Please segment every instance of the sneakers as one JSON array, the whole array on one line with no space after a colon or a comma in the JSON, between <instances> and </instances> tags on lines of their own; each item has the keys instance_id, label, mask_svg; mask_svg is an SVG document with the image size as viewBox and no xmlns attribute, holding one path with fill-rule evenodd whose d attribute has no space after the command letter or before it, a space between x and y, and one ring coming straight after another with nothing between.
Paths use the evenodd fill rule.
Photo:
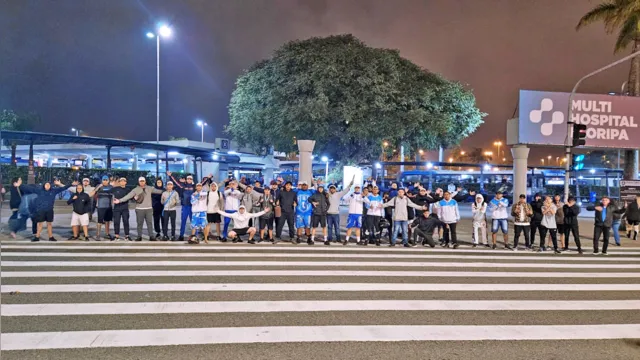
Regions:
<instances>
[{"instance_id":1,"label":"sneakers","mask_svg":"<svg viewBox=\"0 0 640 360\"><path fill-rule=\"evenodd\" d=\"M256 244L256 242L252 239L251 239L246 243L251 244Z\"/></svg>"},{"instance_id":2,"label":"sneakers","mask_svg":"<svg viewBox=\"0 0 640 360\"><path fill-rule=\"evenodd\" d=\"M348 245L348 239L345 238L342 242L343 247L344 246Z\"/></svg>"},{"instance_id":3,"label":"sneakers","mask_svg":"<svg viewBox=\"0 0 640 360\"><path fill-rule=\"evenodd\" d=\"M167 236L163 236L162 239L164 241L169 241L169 237Z\"/></svg>"},{"instance_id":4,"label":"sneakers","mask_svg":"<svg viewBox=\"0 0 640 360\"><path fill-rule=\"evenodd\" d=\"M127 241L132 241L131 237L127 235L125 237L126 242Z\"/></svg>"},{"instance_id":5,"label":"sneakers","mask_svg":"<svg viewBox=\"0 0 640 360\"><path fill-rule=\"evenodd\" d=\"M599 252L597 251L595 251L591 254L594 255L599 255Z\"/></svg>"},{"instance_id":6,"label":"sneakers","mask_svg":"<svg viewBox=\"0 0 640 360\"><path fill-rule=\"evenodd\" d=\"M554 249L554 254L561 254L561 253L558 249Z\"/></svg>"},{"instance_id":7,"label":"sneakers","mask_svg":"<svg viewBox=\"0 0 640 360\"><path fill-rule=\"evenodd\" d=\"M39 237L35 236L34 236L31 241L32 242L38 242L40 241Z\"/></svg>"},{"instance_id":8,"label":"sneakers","mask_svg":"<svg viewBox=\"0 0 640 360\"><path fill-rule=\"evenodd\" d=\"M51 242L57 242L57 239L53 238L55 237L50 237L49 240Z\"/></svg>"},{"instance_id":9,"label":"sneakers","mask_svg":"<svg viewBox=\"0 0 640 360\"><path fill-rule=\"evenodd\" d=\"M491 248L494 250L497 249L497 245L495 244L493 244Z\"/></svg>"},{"instance_id":10,"label":"sneakers","mask_svg":"<svg viewBox=\"0 0 640 360\"><path fill-rule=\"evenodd\" d=\"M137 242L141 242L142 241L142 237L139 237L134 240Z\"/></svg>"},{"instance_id":11,"label":"sneakers","mask_svg":"<svg viewBox=\"0 0 640 360\"><path fill-rule=\"evenodd\" d=\"M75 236L72 235L67 239L71 241L78 240L79 237Z\"/></svg>"},{"instance_id":12,"label":"sneakers","mask_svg":"<svg viewBox=\"0 0 640 360\"><path fill-rule=\"evenodd\" d=\"M315 244L314 240L313 240L310 238L308 238L307 243L309 245L313 245Z\"/></svg>"},{"instance_id":13,"label":"sneakers","mask_svg":"<svg viewBox=\"0 0 640 360\"><path fill-rule=\"evenodd\" d=\"M187 242L189 244L199 244L199 241L197 237L195 236L191 236Z\"/></svg>"},{"instance_id":14,"label":"sneakers","mask_svg":"<svg viewBox=\"0 0 640 360\"><path fill-rule=\"evenodd\" d=\"M477 244L473 244L472 247L472 248L476 248L477 246Z\"/></svg>"},{"instance_id":15,"label":"sneakers","mask_svg":"<svg viewBox=\"0 0 640 360\"><path fill-rule=\"evenodd\" d=\"M483 245L487 248L491 248L491 245L487 244Z\"/></svg>"},{"instance_id":16,"label":"sneakers","mask_svg":"<svg viewBox=\"0 0 640 360\"><path fill-rule=\"evenodd\" d=\"M582 249L578 249L578 252L581 256L583 254L583 250Z\"/></svg>"},{"instance_id":17,"label":"sneakers","mask_svg":"<svg viewBox=\"0 0 640 360\"><path fill-rule=\"evenodd\" d=\"M513 247L512 250L512 251L517 252L518 250L518 248L517 247Z\"/></svg>"},{"instance_id":18,"label":"sneakers","mask_svg":"<svg viewBox=\"0 0 640 360\"><path fill-rule=\"evenodd\" d=\"M156 233L155 236L155 238L161 238L161 234L160 233Z\"/></svg>"},{"instance_id":19,"label":"sneakers","mask_svg":"<svg viewBox=\"0 0 640 360\"><path fill-rule=\"evenodd\" d=\"M396 244L392 243L387 246L391 247L395 247L395 245Z\"/></svg>"},{"instance_id":20,"label":"sneakers","mask_svg":"<svg viewBox=\"0 0 640 360\"><path fill-rule=\"evenodd\" d=\"M453 249L456 249L460 246L458 245L460 244L456 243L454 244L453 245Z\"/></svg>"},{"instance_id":21,"label":"sneakers","mask_svg":"<svg viewBox=\"0 0 640 360\"><path fill-rule=\"evenodd\" d=\"M300 244L302 242L301 238L297 237L295 240L296 245L297 244Z\"/></svg>"},{"instance_id":22,"label":"sneakers","mask_svg":"<svg viewBox=\"0 0 640 360\"><path fill-rule=\"evenodd\" d=\"M511 245L505 244L504 249L507 250L514 250L509 246Z\"/></svg>"},{"instance_id":23,"label":"sneakers","mask_svg":"<svg viewBox=\"0 0 640 360\"><path fill-rule=\"evenodd\" d=\"M327 240L325 242L324 240L324 245L330 246L331 244L331 242Z\"/></svg>"},{"instance_id":24,"label":"sneakers","mask_svg":"<svg viewBox=\"0 0 640 360\"><path fill-rule=\"evenodd\" d=\"M409 248L413 246L409 244L403 244L403 247Z\"/></svg>"},{"instance_id":25,"label":"sneakers","mask_svg":"<svg viewBox=\"0 0 640 360\"><path fill-rule=\"evenodd\" d=\"M101 241L101 238L98 236L97 236L93 238L95 239L93 240L97 241Z\"/></svg>"},{"instance_id":26,"label":"sneakers","mask_svg":"<svg viewBox=\"0 0 640 360\"><path fill-rule=\"evenodd\" d=\"M89 242L87 241L91 241L90 240L88 236L84 236L84 241Z\"/></svg>"},{"instance_id":27,"label":"sneakers","mask_svg":"<svg viewBox=\"0 0 640 360\"><path fill-rule=\"evenodd\" d=\"M610 255L606 252L602 252L601 254L606 256Z\"/></svg>"},{"instance_id":28,"label":"sneakers","mask_svg":"<svg viewBox=\"0 0 640 360\"><path fill-rule=\"evenodd\" d=\"M152 237L148 240L153 242L157 241L157 238L156 237Z\"/></svg>"}]
</instances>

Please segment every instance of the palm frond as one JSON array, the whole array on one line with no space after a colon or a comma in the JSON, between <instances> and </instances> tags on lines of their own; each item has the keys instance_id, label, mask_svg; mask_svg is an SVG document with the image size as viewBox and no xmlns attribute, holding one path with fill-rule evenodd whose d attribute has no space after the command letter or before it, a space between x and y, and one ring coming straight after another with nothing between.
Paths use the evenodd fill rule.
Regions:
<instances>
[{"instance_id":1,"label":"palm frond","mask_svg":"<svg viewBox=\"0 0 640 360\"><path fill-rule=\"evenodd\" d=\"M616 42L614 51L617 53L623 50L633 41L640 36L640 32L638 27L640 18L640 12L635 12L628 17L620 29Z\"/></svg>"},{"instance_id":2,"label":"palm frond","mask_svg":"<svg viewBox=\"0 0 640 360\"><path fill-rule=\"evenodd\" d=\"M615 2L604 2L598 5L582 17L579 21L575 29L578 30L588 25L592 24L596 22L602 21L607 29L607 32L611 32L610 25L611 23L616 21L616 15L618 15L619 6L616 2L622 2L619 0Z\"/></svg>"}]
</instances>

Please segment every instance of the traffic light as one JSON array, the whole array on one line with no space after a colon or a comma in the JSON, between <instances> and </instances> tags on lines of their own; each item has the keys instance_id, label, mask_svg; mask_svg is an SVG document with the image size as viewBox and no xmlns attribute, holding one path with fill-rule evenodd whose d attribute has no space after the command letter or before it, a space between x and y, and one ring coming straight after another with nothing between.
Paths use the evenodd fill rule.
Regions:
<instances>
[{"instance_id":1,"label":"traffic light","mask_svg":"<svg viewBox=\"0 0 640 360\"><path fill-rule=\"evenodd\" d=\"M573 130L572 143L574 147L586 145L587 126L585 125L574 123L573 126Z\"/></svg>"},{"instance_id":2,"label":"traffic light","mask_svg":"<svg viewBox=\"0 0 640 360\"><path fill-rule=\"evenodd\" d=\"M573 163L573 170L575 171L582 170L584 167L584 163L585 155L583 154L578 155L574 156Z\"/></svg>"}]
</instances>

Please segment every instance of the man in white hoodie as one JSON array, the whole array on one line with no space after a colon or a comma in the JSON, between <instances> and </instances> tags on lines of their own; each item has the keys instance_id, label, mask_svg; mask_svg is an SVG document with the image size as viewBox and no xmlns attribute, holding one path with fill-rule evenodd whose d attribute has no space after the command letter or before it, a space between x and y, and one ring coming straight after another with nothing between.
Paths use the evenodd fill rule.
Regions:
<instances>
[{"instance_id":1,"label":"man in white hoodie","mask_svg":"<svg viewBox=\"0 0 640 360\"><path fill-rule=\"evenodd\" d=\"M438 216L441 221L446 224L443 236L444 240L443 247L449 247L449 242L453 243L453 249L458 248L456 226L460 219L460 217L457 200L453 199L450 191L445 191L443 199L436 203L437 207Z\"/></svg>"},{"instance_id":2,"label":"man in white hoodie","mask_svg":"<svg viewBox=\"0 0 640 360\"><path fill-rule=\"evenodd\" d=\"M360 239L362 223L363 205L365 203L369 204L370 202L366 196L360 192L361 187L357 184L354 188L354 192L347 197L349 204L349 213L347 223L347 231L346 236L342 244L347 246L352 230L356 229L355 230L356 236L356 240L357 244L360 244Z\"/></svg>"},{"instance_id":3,"label":"man in white hoodie","mask_svg":"<svg viewBox=\"0 0 640 360\"><path fill-rule=\"evenodd\" d=\"M489 211L492 213L492 248L496 250L496 240L499 229L502 231L505 249L512 250L508 243L508 218L509 214L508 210L509 206L509 202L503 195L501 191L497 191L495 197L490 202L488 206Z\"/></svg>"},{"instance_id":4,"label":"man in white hoodie","mask_svg":"<svg viewBox=\"0 0 640 360\"><path fill-rule=\"evenodd\" d=\"M253 238L256 232L256 228L249 226L249 219L260 217L271 210L267 209L256 213L248 213L244 205L240 205L237 212L233 213L218 211L220 215L226 218L233 219L234 227L229 233L229 237L231 237L233 243L241 242L243 241L237 237L247 234L249 234L249 239L248 243L255 244Z\"/></svg>"},{"instance_id":5,"label":"man in white hoodie","mask_svg":"<svg viewBox=\"0 0 640 360\"><path fill-rule=\"evenodd\" d=\"M489 247L487 241L486 220L486 216L487 204L485 203L483 195L477 194L475 197L475 201L472 205L473 225L473 247L476 248L480 241L485 247Z\"/></svg>"},{"instance_id":6,"label":"man in white hoodie","mask_svg":"<svg viewBox=\"0 0 640 360\"><path fill-rule=\"evenodd\" d=\"M208 187L207 198L207 224L204 230L204 236L205 242L208 241L211 225L215 223L216 235L218 240L222 240L221 227L221 217L217 211L224 210L225 202L224 197L220 191L219 192L218 184L212 181Z\"/></svg>"},{"instance_id":7,"label":"man in white hoodie","mask_svg":"<svg viewBox=\"0 0 640 360\"><path fill-rule=\"evenodd\" d=\"M235 179L229 183L228 188L224 190L225 202L225 206L224 210L227 214L231 214L236 213L239 209L241 201L243 197L243 193L237 189L238 185L237 181ZM231 217L225 217L222 238L222 242L227 242L227 234L229 225L231 221Z\"/></svg>"},{"instance_id":8,"label":"man in white hoodie","mask_svg":"<svg viewBox=\"0 0 640 360\"><path fill-rule=\"evenodd\" d=\"M191 224L192 234L188 242L190 244L195 244L199 243L197 236L197 232L200 231L204 232L204 230L207 225L207 191L203 190L202 182L195 185L195 190L191 196L192 214ZM206 243L208 243L208 239L204 238Z\"/></svg>"}]
</instances>

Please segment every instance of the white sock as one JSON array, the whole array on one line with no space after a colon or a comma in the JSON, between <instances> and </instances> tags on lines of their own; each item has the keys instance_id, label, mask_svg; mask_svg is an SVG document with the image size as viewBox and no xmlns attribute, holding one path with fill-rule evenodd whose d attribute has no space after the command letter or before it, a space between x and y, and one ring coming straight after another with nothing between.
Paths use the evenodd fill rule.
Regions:
<instances>
[{"instance_id":1,"label":"white sock","mask_svg":"<svg viewBox=\"0 0 640 360\"><path fill-rule=\"evenodd\" d=\"M312 241L314 241L315 237L315 235L312 235L311 238Z\"/></svg>"},{"instance_id":2,"label":"white sock","mask_svg":"<svg viewBox=\"0 0 640 360\"><path fill-rule=\"evenodd\" d=\"M348 234L346 237L347 242L348 241L349 241L350 236Z\"/></svg>"},{"instance_id":3,"label":"white sock","mask_svg":"<svg viewBox=\"0 0 640 360\"><path fill-rule=\"evenodd\" d=\"M327 241L327 236L324 236L324 241Z\"/></svg>"},{"instance_id":4,"label":"white sock","mask_svg":"<svg viewBox=\"0 0 640 360\"><path fill-rule=\"evenodd\" d=\"M360 242L360 237L359 236L356 238L357 242Z\"/></svg>"}]
</instances>

